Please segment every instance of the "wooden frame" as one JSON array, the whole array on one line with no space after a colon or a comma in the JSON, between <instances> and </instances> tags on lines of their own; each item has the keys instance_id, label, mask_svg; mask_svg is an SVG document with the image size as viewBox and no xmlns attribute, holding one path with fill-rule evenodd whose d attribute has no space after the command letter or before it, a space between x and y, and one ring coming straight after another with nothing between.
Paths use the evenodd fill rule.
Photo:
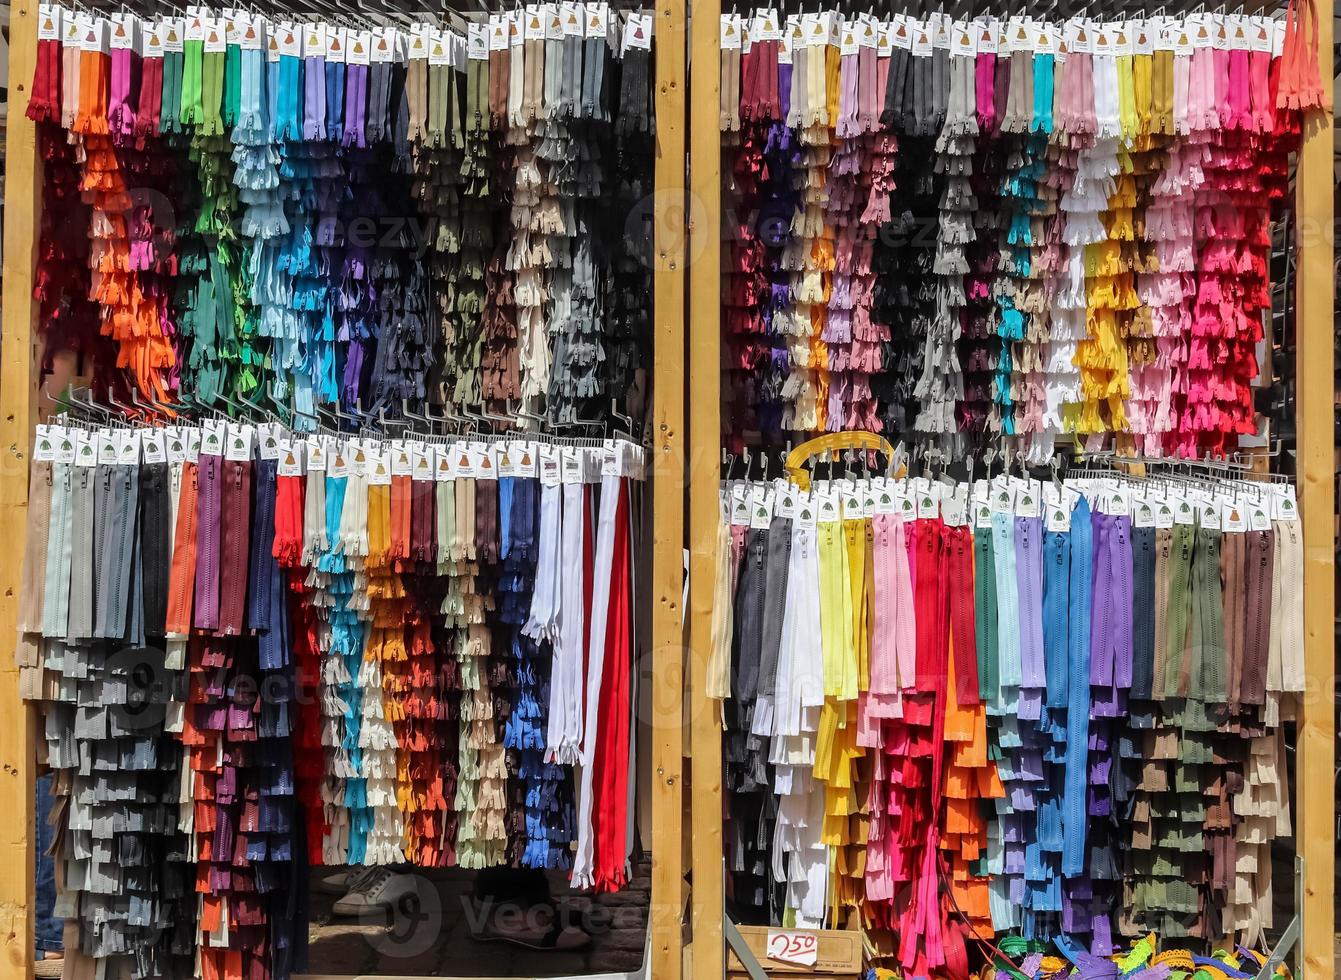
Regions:
<instances>
[{"instance_id":1,"label":"wooden frame","mask_svg":"<svg viewBox=\"0 0 1341 980\"><path fill-rule=\"evenodd\" d=\"M1298 763L1295 786L1296 840L1304 865L1302 940L1297 956L1307 979L1334 976L1333 913L1336 836L1334 787L1335 699L1333 502L1335 498L1333 467L1334 252L1333 117L1329 112L1308 112L1298 164L1295 206L1297 229L1297 367L1298 485L1304 524L1305 657L1308 689L1298 730ZM703 694L713 582L711 556L717 520L717 457L720 435L719 335L721 258L719 95L720 81L719 0L695 2L690 55L692 93L690 173L692 200L704 206L694 225L689 369L693 459L700 462L701 471L691 471L689 539L692 547L690 636L695 673L691 700L695 839L692 856L694 977L723 977L721 827L711 822L720 809L720 727ZM1314 0L1324 85L1330 88L1334 0Z\"/></svg>"},{"instance_id":2,"label":"wooden frame","mask_svg":"<svg viewBox=\"0 0 1341 980\"><path fill-rule=\"evenodd\" d=\"M683 672L684 387L685 259L685 0L660 0L655 11L657 153L654 186L654 322L652 497L655 520L652 563L652 765L652 819L653 857L649 972L653 976L679 980L685 903L682 804ZM25 117L37 49L37 0L12 0L4 232L3 343L0 354L0 526L18 536L27 525L28 459L37 415L36 378L40 351L34 341L33 277L40 226L40 168L35 125ZM0 828L0 935L6 937L0 972L8 980L31 980L33 967L34 839L34 772L38 749L37 712L20 699L19 677L13 655L22 562L12 559L0 567L0 672L0 811L20 816Z\"/></svg>"},{"instance_id":3,"label":"wooden frame","mask_svg":"<svg viewBox=\"0 0 1341 980\"><path fill-rule=\"evenodd\" d=\"M711 635L720 425L720 155L718 118L720 0L697 1L688 24L685 0L660 0L656 6L658 152L655 184L655 329L653 491L655 522L653 565L653 872L650 971L655 980L681 980L685 853L683 737L688 726L691 767L693 976L706 980L724 976L720 725L704 690ZM1296 791L1297 835L1305 867L1301 962L1308 977L1331 976L1335 850L1333 676L1333 356L1333 241L1333 122L1329 114L1308 114L1297 182L1299 490L1304 513L1306 666L1310 685L1300 726ZM40 167L34 126L25 116L36 51L36 0L13 0L11 7L0 398L0 527L15 536L26 526L28 458L36 412L33 277L39 218ZM31 978L33 939L33 772L38 750L34 711L21 700L13 656L0 655L0 811L14 815L0 831L0 935L6 936L2 973L15 980ZM21 568L14 559L0 566L0 637L13 650ZM691 589L687 622L681 604L685 479L688 483ZM1333 0L1318 0L1319 51L1331 51ZM696 134L689 147L689 194L685 194L686 133ZM685 635L688 639L689 699L684 700ZM695 75L686 76L686 35ZM685 397L693 408L685 443ZM695 96L685 116L689 82ZM686 277L692 317L685 309Z\"/></svg>"},{"instance_id":4,"label":"wooden frame","mask_svg":"<svg viewBox=\"0 0 1341 980\"><path fill-rule=\"evenodd\" d=\"M690 27L690 146L689 165L690 207L689 346L685 361L690 403L689 511L690 585L688 633L691 665L690 725L692 838L691 853L692 978L714 980L724 977L724 878L721 728L718 707L707 695L716 571L720 441L721 205L719 111L720 75L720 0L695 0Z\"/></svg>"},{"instance_id":5,"label":"wooden frame","mask_svg":"<svg viewBox=\"0 0 1341 980\"><path fill-rule=\"evenodd\" d=\"M37 242L40 234L39 192L41 175L35 125L26 117L37 47L38 0L11 0L3 242L3 332L0 338L0 526L17 541L27 527L28 466L36 419L36 362L40 355L34 343L35 306L32 300ZM13 655L17 631L17 603L22 581L21 547L0 567L0 657L0 813L10 814L0 832L0 934L6 937L3 959L5 976L19 980L32 978L34 952L35 830L35 769L38 745L37 712L20 698L19 674Z\"/></svg>"},{"instance_id":6,"label":"wooden frame","mask_svg":"<svg viewBox=\"0 0 1341 980\"><path fill-rule=\"evenodd\" d=\"M1331 112L1307 113L1296 178L1296 370L1297 478L1303 524L1306 694L1299 723L1295 791L1297 853L1303 858L1302 942L1298 961L1307 980L1334 976L1334 886L1336 837L1335 776L1335 684L1334 419L1334 296L1337 276L1334 266L1334 121ZM1317 42L1324 87L1332 89L1333 0L1315 0L1318 28Z\"/></svg>"},{"instance_id":7,"label":"wooden frame","mask_svg":"<svg viewBox=\"0 0 1341 980\"><path fill-rule=\"evenodd\" d=\"M653 588L652 789L652 888L649 918L650 945L649 974L659 980L681 980L682 939L686 901L683 810L684 624L683 604L685 343L685 177L686 0L658 0L655 27L657 151L654 186L654 366L652 456L653 530L652 581Z\"/></svg>"}]
</instances>

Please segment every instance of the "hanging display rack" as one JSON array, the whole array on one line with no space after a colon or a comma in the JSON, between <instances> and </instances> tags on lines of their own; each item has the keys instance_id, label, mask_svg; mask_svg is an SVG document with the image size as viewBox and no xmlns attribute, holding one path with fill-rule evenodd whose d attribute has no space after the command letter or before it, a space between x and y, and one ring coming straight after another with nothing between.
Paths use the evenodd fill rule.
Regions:
<instances>
[{"instance_id":1,"label":"hanging display rack","mask_svg":"<svg viewBox=\"0 0 1341 980\"><path fill-rule=\"evenodd\" d=\"M705 696L712 624L713 545L718 517L720 418L721 159L718 128L719 1L694 3L692 22L684 0L663 0L655 6L657 147L654 200L654 357L650 464L655 525L652 555L653 883L648 974L658 979L725 976L721 730ZM1297 833L1305 871L1300 963L1306 976L1331 976L1335 842L1332 785L1335 729L1329 679L1334 675L1333 439L1333 242L1332 117L1313 111L1306 116L1294 187L1297 255L1299 490L1304 523L1305 666L1310 692L1299 729ZM28 466L38 417L40 354L34 332L33 264L40 222L41 168L34 125L24 115L37 51L37 4L32 0L12 3L3 286L4 329L0 355L0 446L6 465L0 476L0 526L13 530L26 525ZM31 977L36 714L19 699L18 674L11 657L0 658L0 807L15 816L0 843L0 928L13 938L4 955L9 976ZM0 594L0 634L14 638L22 568L7 562ZM1333 0L1316 0L1319 51L1332 49ZM686 540L690 550L688 609L682 608L682 555ZM683 957L685 923L692 925L692 956Z\"/></svg>"},{"instance_id":2,"label":"hanging display rack","mask_svg":"<svg viewBox=\"0 0 1341 980\"><path fill-rule=\"evenodd\" d=\"M1319 696L1307 698L1300 727L1295 806L1303 878L1302 905L1303 943L1296 960L1307 975L1331 976L1332 868L1334 864L1334 801L1330 791L1335 732L1329 679L1334 675L1333 606L1332 356L1333 248L1329 235L1295 234L1299 275L1295 316L1299 338L1297 409L1300 441L1298 480L1304 523L1305 664L1310 692L1318 685ZM725 221L748 219L725 208L723 189L733 159L724 138L692 142L690 161L691 199L705 218L694 225L689 295L694 314L690 335L691 458L715 458L724 435L734 447L759 436L724 423L723 413L738 403L724 395L719 363L729 372L746 364L724 346L736 339L747 345L756 338L747 331L733 335L722 303L738 304L743 296L723 288L742 267ZM725 886L717 874L723 851L720 814L722 736L716 716L706 710L693 717L691 794L695 831L692 860L693 975L720 976L724 965L720 925L726 913ZM700 476L690 484L690 639L695 701L710 689L714 587L713 556L718 529L719 483ZM740 7L709 3L695 5L691 45L691 132L709 134L725 129L733 140L737 135L726 117L742 93L722 87L736 78L721 56L724 15L743 13ZM1329 112L1305 112L1293 192L1295 221L1302 227L1327 228L1332 220L1332 120ZM964 21L978 14L1022 14L1054 21L1093 13L1104 17L1164 15L1165 6L1127 4L1098 11L1086 4L1051 4L1039 10L1008 3L996 11L957 3L947 12ZM942 9L928 4L863 5L827 5L850 17L939 16ZM1331 6L1316 6L1317 51L1331 51ZM767 374L770 355L766 347L757 363L766 380L759 386L774 398L789 391ZM824 6L782 4L780 14L816 15ZM1168 6L1167 13L1201 13L1204 7ZM809 424L782 427L813 431L815 424ZM799 415L810 408L797 401L794 411ZM1268 13L1264 5L1251 5L1252 12Z\"/></svg>"}]
</instances>

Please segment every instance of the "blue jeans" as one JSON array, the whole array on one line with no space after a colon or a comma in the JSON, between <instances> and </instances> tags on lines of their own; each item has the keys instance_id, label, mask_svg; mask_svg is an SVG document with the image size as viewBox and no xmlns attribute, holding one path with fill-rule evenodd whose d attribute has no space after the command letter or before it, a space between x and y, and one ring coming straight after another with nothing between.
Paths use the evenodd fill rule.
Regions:
<instances>
[{"instance_id":1,"label":"blue jeans","mask_svg":"<svg viewBox=\"0 0 1341 980\"><path fill-rule=\"evenodd\" d=\"M48 854L54 839L54 830L49 823L52 806L53 775L48 774L38 778L36 784L36 908L35 939L36 950L42 953L63 951L63 921L53 916L56 894L53 858Z\"/></svg>"}]
</instances>

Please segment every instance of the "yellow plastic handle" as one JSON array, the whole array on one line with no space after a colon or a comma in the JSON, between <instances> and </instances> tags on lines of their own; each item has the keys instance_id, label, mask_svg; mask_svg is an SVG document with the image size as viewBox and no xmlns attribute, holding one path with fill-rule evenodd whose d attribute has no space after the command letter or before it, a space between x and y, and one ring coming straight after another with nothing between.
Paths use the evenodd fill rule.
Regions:
<instances>
[{"instance_id":1,"label":"yellow plastic handle","mask_svg":"<svg viewBox=\"0 0 1341 980\"><path fill-rule=\"evenodd\" d=\"M808 490L810 485L810 473L803 467L806 462L823 452L855 450L866 451L874 450L883 453L889 461L893 459L894 448L887 440L877 434L865 431L847 431L827 434L808 441L794 448L787 456L786 467L790 480L802 490Z\"/></svg>"}]
</instances>

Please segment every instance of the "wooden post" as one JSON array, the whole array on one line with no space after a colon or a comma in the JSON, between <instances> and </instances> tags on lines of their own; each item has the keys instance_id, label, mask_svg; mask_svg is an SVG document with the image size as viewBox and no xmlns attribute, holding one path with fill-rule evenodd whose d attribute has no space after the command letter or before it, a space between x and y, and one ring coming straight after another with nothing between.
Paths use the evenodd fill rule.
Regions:
<instances>
[{"instance_id":1,"label":"wooden post","mask_svg":"<svg viewBox=\"0 0 1341 980\"><path fill-rule=\"evenodd\" d=\"M720 148L719 124L720 0L695 0L691 24L690 199L690 326L687 365L691 409L689 462L690 628L692 687L690 706L692 769L692 967L694 980L718 980L725 975L723 930L724 892L721 732L716 707L707 697L707 671L710 657L719 505L720 389L721 227Z\"/></svg>"},{"instance_id":2,"label":"wooden post","mask_svg":"<svg viewBox=\"0 0 1341 980\"><path fill-rule=\"evenodd\" d=\"M683 567L684 518L685 256L685 170L686 12L684 0L659 0L656 8L655 53L657 143L654 201L654 354L652 460L654 516L652 571L653 682L651 700L653 734L652 813L652 885L649 924L651 943L650 975L661 980L681 980L686 895L683 805L684 654Z\"/></svg>"},{"instance_id":3,"label":"wooden post","mask_svg":"<svg viewBox=\"0 0 1341 980\"><path fill-rule=\"evenodd\" d=\"M0 347L0 524L11 543L6 561L0 563L0 813L6 814L0 834L0 939L3 943L3 975L24 980L32 977L34 950L33 916L35 871L34 837L36 736L35 713L20 697L19 673L14 661L18 593L21 587L22 538L27 522L28 465L35 420L33 279L36 247L40 229L39 193L40 177L35 126L26 116L36 57L38 6L35 0L12 0L10 14L3 261L3 334Z\"/></svg>"},{"instance_id":4,"label":"wooden post","mask_svg":"<svg viewBox=\"0 0 1341 980\"><path fill-rule=\"evenodd\" d=\"M1306 114L1296 177L1297 291L1296 295L1298 478L1304 547L1304 636L1307 685L1299 727L1296 778L1296 840L1304 861L1302 944L1298 962L1306 980L1334 976L1333 919L1336 832L1334 788L1335 731L1334 570L1334 380L1334 249L1333 120L1330 113L1314 111ZM1318 22L1317 48L1324 86L1332 87L1333 0L1315 0Z\"/></svg>"}]
</instances>

